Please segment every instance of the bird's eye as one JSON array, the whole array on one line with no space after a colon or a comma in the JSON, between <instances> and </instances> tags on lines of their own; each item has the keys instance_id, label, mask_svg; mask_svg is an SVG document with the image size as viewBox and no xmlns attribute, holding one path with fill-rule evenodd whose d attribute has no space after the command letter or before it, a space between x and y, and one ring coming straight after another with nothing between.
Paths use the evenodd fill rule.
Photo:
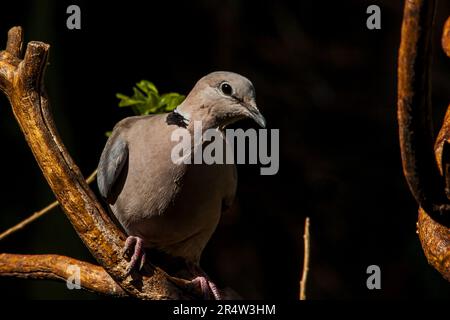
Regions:
<instances>
[{"instance_id":1,"label":"bird's eye","mask_svg":"<svg viewBox=\"0 0 450 320\"><path fill-rule=\"evenodd\" d=\"M220 85L220 88L223 94L229 96L231 96L233 92L233 90L230 84L225 82Z\"/></svg>"}]
</instances>

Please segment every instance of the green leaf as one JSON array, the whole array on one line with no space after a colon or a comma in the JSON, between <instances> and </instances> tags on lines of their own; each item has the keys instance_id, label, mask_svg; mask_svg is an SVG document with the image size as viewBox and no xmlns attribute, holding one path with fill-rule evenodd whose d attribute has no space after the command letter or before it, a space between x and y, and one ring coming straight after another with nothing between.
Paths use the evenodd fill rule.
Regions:
<instances>
[{"instance_id":1,"label":"green leaf","mask_svg":"<svg viewBox=\"0 0 450 320\"><path fill-rule=\"evenodd\" d=\"M143 92L148 93L152 92L157 94L158 95L159 93L155 85L151 82L147 80L141 80L140 82L136 84L138 88L142 90Z\"/></svg>"},{"instance_id":2,"label":"green leaf","mask_svg":"<svg viewBox=\"0 0 450 320\"><path fill-rule=\"evenodd\" d=\"M168 94L164 94L161 96L160 105L163 109L163 111L171 111L175 109L185 98L185 96L177 93L166 93Z\"/></svg>"},{"instance_id":3,"label":"green leaf","mask_svg":"<svg viewBox=\"0 0 450 320\"><path fill-rule=\"evenodd\" d=\"M119 107L124 107L131 106L143 103L141 101L129 98L130 99L125 99L119 102Z\"/></svg>"},{"instance_id":4,"label":"green leaf","mask_svg":"<svg viewBox=\"0 0 450 320\"><path fill-rule=\"evenodd\" d=\"M115 94L117 98L120 99L119 103L119 107L130 107L135 114L142 115L154 114L172 111L174 109L184 100L185 96L174 92L164 94L160 96L158 90L154 84L147 80L141 80L132 88L133 94L131 97L120 93Z\"/></svg>"},{"instance_id":5,"label":"green leaf","mask_svg":"<svg viewBox=\"0 0 450 320\"><path fill-rule=\"evenodd\" d=\"M137 105L135 109L137 110L134 110L136 115L144 115L149 114L149 110L151 109L151 106L147 104L142 104Z\"/></svg>"},{"instance_id":6,"label":"green leaf","mask_svg":"<svg viewBox=\"0 0 450 320\"><path fill-rule=\"evenodd\" d=\"M155 106L159 105L160 98L159 94L152 92L151 93L150 92L146 98L144 103L149 107L147 108L151 108Z\"/></svg>"},{"instance_id":7,"label":"green leaf","mask_svg":"<svg viewBox=\"0 0 450 320\"><path fill-rule=\"evenodd\" d=\"M145 100L145 97L142 91L141 92L138 88L134 87L133 88L133 94L134 92L133 98L137 100Z\"/></svg>"},{"instance_id":8,"label":"green leaf","mask_svg":"<svg viewBox=\"0 0 450 320\"><path fill-rule=\"evenodd\" d=\"M123 94L119 93L117 93L116 96L118 99L129 99L129 97Z\"/></svg>"},{"instance_id":9,"label":"green leaf","mask_svg":"<svg viewBox=\"0 0 450 320\"><path fill-rule=\"evenodd\" d=\"M133 92L133 96L128 96L117 92L116 97L120 100L118 106L121 107L130 107L133 112L137 115L145 115L169 112L175 109L185 98L186 96L173 92L160 95L158 90L154 84L147 80L141 80L132 88ZM105 132L106 136L110 136L112 132Z\"/></svg>"}]
</instances>

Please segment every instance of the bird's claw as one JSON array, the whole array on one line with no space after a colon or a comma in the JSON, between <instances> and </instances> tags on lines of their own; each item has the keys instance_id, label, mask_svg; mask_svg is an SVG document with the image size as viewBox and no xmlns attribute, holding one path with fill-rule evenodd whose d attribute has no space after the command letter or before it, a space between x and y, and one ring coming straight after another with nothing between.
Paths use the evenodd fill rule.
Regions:
<instances>
[{"instance_id":1,"label":"bird's claw","mask_svg":"<svg viewBox=\"0 0 450 320\"><path fill-rule=\"evenodd\" d=\"M126 270L126 274L128 275L134 270L138 267L138 272L142 269L145 263L146 258L146 254L143 245L143 241L140 237L134 236L129 236L126 240L125 245L122 251L122 256L129 256L132 252L129 264Z\"/></svg>"},{"instance_id":2,"label":"bird's claw","mask_svg":"<svg viewBox=\"0 0 450 320\"><path fill-rule=\"evenodd\" d=\"M199 284L205 300L210 300L211 296L216 300L222 300L222 298L219 290L216 285L205 277L203 276L198 276L192 280L192 283L197 284Z\"/></svg>"}]
</instances>

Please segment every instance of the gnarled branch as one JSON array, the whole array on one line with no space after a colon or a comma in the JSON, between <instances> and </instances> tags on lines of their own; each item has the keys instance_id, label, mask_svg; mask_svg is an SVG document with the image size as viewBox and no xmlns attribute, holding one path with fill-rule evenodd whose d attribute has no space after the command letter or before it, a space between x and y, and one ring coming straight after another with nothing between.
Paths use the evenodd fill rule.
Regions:
<instances>
[{"instance_id":1,"label":"gnarled branch","mask_svg":"<svg viewBox=\"0 0 450 320\"><path fill-rule=\"evenodd\" d=\"M97 293L119 297L123 297L127 296L126 292L110 277L102 267L97 266L68 257L57 255L31 255L9 254L0 254L0 275L6 276L30 279L48 279L65 281L74 275L74 270L69 267L74 266L79 267L80 286L84 289Z\"/></svg>"},{"instance_id":2,"label":"gnarled branch","mask_svg":"<svg viewBox=\"0 0 450 320\"><path fill-rule=\"evenodd\" d=\"M419 217L417 227L420 240L426 257L428 261L435 269L439 271L446 280L450 282L450 229L434 221L423 209L419 209Z\"/></svg>"},{"instance_id":3,"label":"gnarled branch","mask_svg":"<svg viewBox=\"0 0 450 320\"><path fill-rule=\"evenodd\" d=\"M448 219L450 211L450 204L445 194L444 181L438 170L433 149L434 139L432 133L430 91L431 38L435 4L435 0L414 0L405 2L401 41L398 63L398 116L401 153L404 173L411 191L419 205L436 220Z\"/></svg>"},{"instance_id":4,"label":"gnarled branch","mask_svg":"<svg viewBox=\"0 0 450 320\"><path fill-rule=\"evenodd\" d=\"M434 20L435 0L407 0L405 4L398 64L398 113L399 131L403 170L411 191L421 208L419 209L418 234L428 262L440 272L446 279L450 281L450 222L449 181L447 173L450 157L445 157L446 151L446 137L450 136L450 119L447 115L433 151L433 144L430 97L431 93L430 77L431 55L431 37ZM443 38L447 37L449 27L447 23ZM444 50L448 41L443 39Z\"/></svg>"},{"instance_id":5,"label":"gnarled branch","mask_svg":"<svg viewBox=\"0 0 450 320\"><path fill-rule=\"evenodd\" d=\"M28 43L23 60L21 58L22 30L19 26L9 30L6 50L0 52L0 90L4 92L10 101L14 115L43 174L61 206L79 236L106 273L130 296L142 299L188 299L200 296L198 290L192 288L189 281L171 277L158 267L148 265L145 272L128 276L126 272L127 263L121 253L125 237L121 230L113 223L85 181L79 169L72 159L61 140L57 131L50 111L48 99L44 90L43 80L49 52L49 45L35 41ZM97 267L91 268L91 265L83 264L85 271L91 274L91 280L98 276L97 281L103 281L106 276ZM22 256L20 262L23 266L34 264L40 257ZM14 259L6 259L4 255L0 263L0 272L12 267L8 263L20 260ZM61 275L61 271L56 268L47 274Z\"/></svg>"}]
</instances>

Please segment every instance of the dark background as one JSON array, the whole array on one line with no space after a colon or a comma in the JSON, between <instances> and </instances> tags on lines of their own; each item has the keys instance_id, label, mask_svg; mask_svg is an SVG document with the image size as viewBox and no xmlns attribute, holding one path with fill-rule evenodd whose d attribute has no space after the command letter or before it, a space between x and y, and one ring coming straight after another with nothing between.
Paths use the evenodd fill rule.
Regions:
<instances>
[{"instance_id":1,"label":"dark background","mask_svg":"<svg viewBox=\"0 0 450 320\"><path fill-rule=\"evenodd\" d=\"M204 269L218 282L233 288L246 298L297 299L303 252L303 223L306 216L311 216L312 253L307 295L312 299L359 299L450 298L450 285L432 267L428 266L415 231L417 207L402 175L396 120L396 65L401 23L403 1L330 1L323 3L312 1L237 1L227 0L114 2L62 1L15 1L4 1L0 6L0 47L4 47L8 29L16 24L25 27L25 41L38 40L51 44L50 64L46 76L46 83L57 126L68 149L86 176L94 170L106 140L104 133L122 118L131 115L131 111L117 108L116 92L130 93L134 83L142 79L152 80L162 92L174 91L186 94L201 76L216 70L236 71L251 79L256 89L257 101L271 128L280 128L280 172L274 176L260 176L258 166L239 166L238 210L223 219L204 254L202 262ZM52 201L53 196L32 156L14 119L6 99L0 96L1 167L2 171L0 230L6 229ZM0 242L0 252L25 253L58 253L89 261L94 261L59 208L26 229ZM68 290L64 283L0 278L0 295L11 298L95 299L96 295L82 291ZM441 0L437 15L433 78L433 98L437 128L450 97L450 62L440 49L439 40L445 18L450 14L450 4ZM382 30L369 31L366 27L366 7L377 3L382 9ZM382 289L370 291L366 287L366 267L372 264L380 265L382 274ZM82 12L82 30L66 29L66 7L78 3Z\"/></svg>"}]
</instances>

